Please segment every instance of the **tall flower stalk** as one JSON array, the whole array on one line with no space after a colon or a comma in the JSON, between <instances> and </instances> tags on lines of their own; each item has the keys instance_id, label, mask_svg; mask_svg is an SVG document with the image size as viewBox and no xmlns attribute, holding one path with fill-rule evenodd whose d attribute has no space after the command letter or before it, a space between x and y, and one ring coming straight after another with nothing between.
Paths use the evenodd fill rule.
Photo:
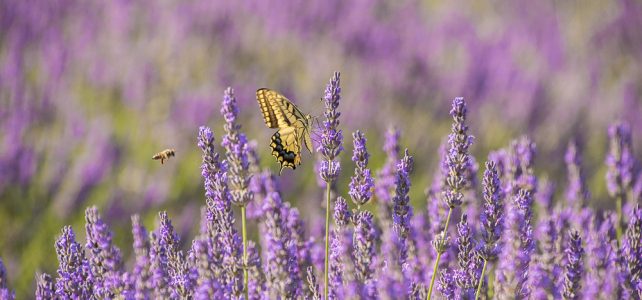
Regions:
<instances>
[{"instance_id":1,"label":"tall flower stalk","mask_svg":"<svg viewBox=\"0 0 642 300\"><path fill-rule=\"evenodd\" d=\"M444 200L449 208L444 228L441 234L433 240L433 246L437 252L437 257L434 264L433 273L430 284L427 299L431 299L432 292L435 280L438 274L438 267L442 254L449 248L448 230L448 226L453 209L461 205L463 197L463 190L466 185L467 178L466 173L470 167L471 163L469 152L469 148L474 138L468 134L468 127L466 124L466 103L462 97L458 97L453 100L452 108L450 114L454 120L449 138L449 150L447 154L445 163L448 170L448 174L446 180L447 186L442 193Z\"/></svg>"},{"instance_id":2,"label":"tall flower stalk","mask_svg":"<svg viewBox=\"0 0 642 300\"><path fill-rule=\"evenodd\" d=\"M242 238L243 248L243 278L245 299L248 299L248 262L246 216L246 211L247 205L253 198L253 194L249 187L251 176L249 172L249 162L248 157L249 147L245 134L240 131L241 125L237 123L238 108L233 89L229 87L224 91L223 103L221 113L225 120L224 129L226 133L223 137L222 141L222 145L226 150L226 156L229 170L228 179L228 183L230 190L232 204L240 207L241 215Z\"/></svg>"},{"instance_id":3,"label":"tall flower stalk","mask_svg":"<svg viewBox=\"0 0 642 300\"><path fill-rule=\"evenodd\" d=\"M608 170L606 175L607 187L609 194L616 199L616 210L617 214L616 233L618 242L620 242L623 229L623 215L622 208L627 199L627 194L631 188L631 186L634 181L634 159L632 151L632 143L630 127L624 123L617 123L609 126L608 133L610 141L609 146L609 151L606 158L606 163Z\"/></svg>"},{"instance_id":4,"label":"tall flower stalk","mask_svg":"<svg viewBox=\"0 0 642 300\"><path fill-rule=\"evenodd\" d=\"M325 108L323 125L321 131L321 142L317 150L322 154L323 158L320 169L320 176L326 184L326 217L325 221L324 276L324 299L328 300L328 282L329 260L329 234L331 203L331 191L332 185L338 177L340 170L340 161L334 161L343 149L342 142L343 138L342 131L338 129L340 113L337 110L340 100L340 72L335 72L325 90L325 94L323 99Z\"/></svg>"},{"instance_id":5,"label":"tall flower stalk","mask_svg":"<svg viewBox=\"0 0 642 300\"><path fill-rule=\"evenodd\" d=\"M503 193L499 176L495 162L489 160L486 164L486 168L483 179L483 186L484 208L481 215L482 229L482 236L483 242L479 251L479 255L483 260L482 270L478 280L478 284L475 299L479 298L485 272L488 262L496 262L499 250L499 243L504 226L503 223Z\"/></svg>"}]
</instances>

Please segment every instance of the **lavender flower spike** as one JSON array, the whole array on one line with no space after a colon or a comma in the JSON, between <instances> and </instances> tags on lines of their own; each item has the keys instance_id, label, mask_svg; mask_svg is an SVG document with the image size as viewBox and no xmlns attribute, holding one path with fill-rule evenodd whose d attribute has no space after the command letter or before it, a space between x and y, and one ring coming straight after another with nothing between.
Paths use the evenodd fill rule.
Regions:
<instances>
[{"instance_id":1,"label":"lavender flower spike","mask_svg":"<svg viewBox=\"0 0 642 300\"><path fill-rule=\"evenodd\" d=\"M404 156L398 164L397 166L396 185L396 191L393 200L394 205L393 210L393 227L399 238L400 246L399 262L403 269L408 257L408 239L410 232L410 219L412 216L412 209L409 203L410 199L408 195L411 183L409 176L413 169L414 162L413 157L408 154L408 150L406 148Z\"/></svg>"},{"instance_id":2,"label":"lavender flower spike","mask_svg":"<svg viewBox=\"0 0 642 300\"><path fill-rule=\"evenodd\" d=\"M354 142L354 148L352 160L356 164L355 173L352 177L349 186L350 189L349 194L353 202L359 207L367 203L372 196L372 192L374 185L374 180L371 175L371 171L367 168L369 156L366 147L366 137L358 130L353 134Z\"/></svg>"},{"instance_id":3,"label":"lavender flower spike","mask_svg":"<svg viewBox=\"0 0 642 300\"><path fill-rule=\"evenodd\" d=\"M97 207L93 206L86 209L86 233L87 237L86 248L88 251L88 256L91 267L90 278L93 282L94 286L94 292L101 297L113 297L121 292L124 287L123 283L120 278L121 277L122 261L120 250L112 244L112 234L98 213Z\"/></svg>"},{"instance_id":4,"label":"lavender flower spike","mask_svg":"<svg viewBox=\"0 0 642 300\"><path fill-rule=\"evenodd\" d=\"M567 259L565 277L563 287L563 299L579 299L580 297L581 287L580 282L582 278L582 274L584 273L582 260L583 258L584 251L582 247L582 240L578 231L575 230L570 233L569 246L565 251L567 256Z\"/></svg>"},{"instance_id":5,"label":"lavender flower spike","mask_svg":"<svg viewBox=\"0 0 642 300\"><path fill-rule=\"evenodd\" d=\"M326 88L324 99L325 110L324 114L325 118L321 131L321 142L317 150L321 153L324 159L321 168L321 177L324 181L329 182L335 181L340 170L340 163L334 160L343 149L342 142L343 140L342 131L338 129L339 123L339 118L341 114L337 109L339 105L341 88L340 87L340 73L335 72L332 78Z\"/></svg>"},{"instance_id":6,"label":"lavender flower spike","mask_svg":"<svg viewBox=\"0 0 642 300\"><path fill-rule=\"evenodd\" d=\"M485 261L493 262L497 260L499 243L503 229L504 210L503 199L504 196L495 162L489 160L486 164L486 169L483 178L483 196L485 201L484 205L484 209L481 215L481 219L483 230L481 233L483 241L480 251L481 256Z\"/></svg>"},{"instance_id":7,"label":"lavender flower spike","mask_svg":"<svg viewBox=\"0 0 642 300\"><path fill-rule=\"evenodd\" d=\"M446 180L449 188L444 191L444 200L448 205L451 208L461 205L463 197L462 191L466 185L466 173L471 167L471 159L468 150L474 138L468 134L468 127L465 123L467 110L466 105L463 98L459 97L454 99L452 108L450 113L454 121L452 125L452 132L449 136L449 149L446 158L446 165L448 168L448 174Z\"/></svg>"},{"instance_id":8,"label":"lavender flower spike","mask_svg":"<svg viewBox=\"0 0 642 300\"><path fill-rule=\"evenodd\" d=\"M0 299L4 299L11 300L15 298L15 297L14 293L9 290L7 282L7 272L2 261L2 259L0 259ZM50 276L49 279L50 281Z\"/></svg>"},{"instance_id":9,"label":"lavender flower spike","mask_svg":"<svg viewBox=\"0 0 642 300\"><path fill-rule=\"evenodd\" d=\"M632 210L628 226L625 233L625 237L622 244L623 268L622 285L629 294L633 295L642 293L642 285L640 284L642 281L642 209L638 206Z\"/></svg>"},{"instance_id":10,"label":"lavender flower spike","mask_svg":"<svg viewBox=\"0 0 642 300\"><path fill-rule=\"evenodd\" d=\"M634 169L635 161L632 150L632 140L630 127L625 123L617 123L610 126L608 132L610 141L609 146L609 151L606 158L607 172L606 176L607 188L610 195L616 199L616 208L618 219L616 225L616 232L618 241L622 235L623 221L623 216L622 207L627 201L627 194L631 188L633 182L635 182L634 173Z\"/></svg>"},{"instance_id":11,"label":"lavender flower spike","mask_svg":"<svg viewBox=\"0 0 642 300\"><path fill-rule=\"evenodd\" d=\"M568 172L568 184L566 194L566 198L570 205L577 213L582 207L586 206L586 201L590 196L585 181L584 175L581 168L581 158L577 144L575 141L570 141L565 156L565 160Z\"/></svg>"},{"instance_id":12,"label":"lavender flower spike","mask_svg":"<svg viewBox=\"0 0 642 300\"><path fill-rule=\"evenodd\" d=\"M251 177L248 170L249 166L248 154L249 150L246 135L240 131L241 125L236 122L238 114L238 109L236 100L233 89L229 87L224 91L223 104L221 112L226 122L224 128L226 133L223 137L221 144L226 149L226 153L229 170L228 174L230 190L232 196L231 200L233 204L240 206L246 205L253 197L252 193L248 188Z\"/></svg>"},{"instance_id":13,"label":"lavender flower spike","mask_svg":"<svg viewBox=\"0 0 642 300\"><path fill-rule=\"evenodd\" d=\"M353 240L353 244L354 250L353 255L355 262L356 275L357 279L361 284L361 299L374 299L377 297L376 282L374 275L373 263L375 256L376 231L374 227L373 214L367 211L360 211L355 218L355 230Z\"/></svg>"},{"instance_id":14,"label":"lavender flower spike","mask_svg":"<svg viewBox=\"0 0 642 300\"><path fill-rule=\"evenodd\" d=\"M59 264L58 272L58 277L56 281L56 296L66 298L89 298L92 294L92 283L88 280L89 264L85 257L84 251L81 245L76 242L74 232L70 226L63 227L61 236L57 240L55 246Z\"/></svg>"},{"instance_id":15,"label":"lavender flower spike","mask_svg":"<svg viewBox=\"0 0 642 300\"><path fill-rule=\"evenodd\" d=\"M460 296L464 299L473 299L476 286L476 281L478 276L477 271L478 268L477 259L474 253L474 241L472 238L472 233L467 221L467 215L463 213L460 223L457 225L458 237L456 241L459 252L458 253L458 264L459 268L455 271L455 280L456 284L460 289Z\"/></svg>"},{"instance_id":16,"label":"lavender flower spike","mask_svg":"<svg viewBox=\"0 0 642 300\"><path fill-rule=\"evenodd\" d=\"M53 280L51 276L47 273L43 273L36 277L37 284L36 289L35 296L37 300L41 300L54 299L55 292Z\"/></svg>"}]
</instances>

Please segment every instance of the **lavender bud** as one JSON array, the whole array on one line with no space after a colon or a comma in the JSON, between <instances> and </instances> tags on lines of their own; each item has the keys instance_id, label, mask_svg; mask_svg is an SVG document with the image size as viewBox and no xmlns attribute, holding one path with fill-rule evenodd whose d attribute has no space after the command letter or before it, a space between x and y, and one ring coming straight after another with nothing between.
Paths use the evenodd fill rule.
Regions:
<instances>
[{"instance_id":1,"label":"lavender bud","mask_svg":"<svg viewBox=\"0 0 642 300\"><path fill-rule=\"evenodd\" d=\"M503 197L504 197L498 173L494 162L490 160L486 163L486 168L483 179L483 196L485 201L481 219L483 229L482 233L483 243L480 250L480 255L484 260L492 262L496 260L499 250L499 241L501 237L503 229L503 216L504 212Z\"/></svg>"},{"instance_id":2,"label":"lavender bud","mask_svg":"<svg viewBox=\"0 0 642 300\"><path fill-rule=\"evenodd\" d=\"M564 299L579 299L580 297L581 287L580 282L584 271L582 262L584 251L582 247L582 240L578 231L574 230L569 235L569 247L565 250L567 257L567 262L565 268L566 269L562 295Z\"/></svg>"},{"instance_id":3,"label":"lavender bud","mask_svg":"<svg viewBox=\"0 0 642 300\"><path fill-rule=\"evenodd\" d=\"M36 289L35 296L37 300L41 300L54 299L54 285L52 277L46 273L44 273L36 277L37 284Z\"/></svg>"},{"instance_id":4,"label":"lavender bud","mask_svg":"<svg viewBox=\"0 0 642 300\"><path fill-rule=\"evenodd\" d=\"M337 110L340 100L340 74L336 71L334 75L327 86L325 92L324 101L325 109L323 125L321 131L321 142L317 150L325 158L320 168L320 175L322 179L328 183L335 181L340 170L340 163L334 160L343 149L342 142L343 138L342 131L338 129L340 113Z\"/></svg>"},{"instance_id":5,"label":"lavender bud","mask_svg":"<svg viewBox=\"0 0 642 300\"><path fill-rule=\"evenodd\" d=\"M249 148L245 134L240 131L241 125L237 123L238 108L233 89L229 87L224 91L223 104L220 112L224 117L226 123L224 127L226 134L223 136L222 145L226 150L227 161L229 168L228 179L230 187L231 196L231 200L234 205L244 206L253 199L253 194L248 188L251 178L249 171Z\"/></svg>"},{"instance_id":6,"label":"lavender bud","mask_svg":"<svg viewBox=\"0 0 642 300\"><path fill-rule=\"evenodd\" d=\"M462 204L463 197L462 191L467 185L467 171L472 168L472 162L469 153L469 148L473 141L473 137L468 134L468 127L465 123L466 119L466 104L463 98L459 97L454 99L452 108L450 113L453 118L452 131L449 137L449 149L446 158L446 165L448 169L448 174L446 178L446 182L449 188L443 192L444 200L451 209Z\"/></svg>"},{"instance_id":7,"label":"lavender bud","mask_svg":"<svg viewBox=\"0 0 642 300\"><path fill-rule=\"evenodd\" d=\"M319 292L319 288L316 277L314 274L313 268L311 266L307 268L307 281L311 296L310 298L314 300L318 300L321 299L320 293Z\"/></svg>"},{"instance_id":8,"label":"lavender bud","mask_svg":"<svg viewBox=\"0 0 642 300\"><path fill-rule=\"evenodd\" d=\"M575 141L570 141L565 156L565 160L567 167L568 177L568 184L566 193L566 197L569 204L572 207L577 211L586 205L586 201L590 197L585 181L584 175L581 168L581 158L577 144Z\"/></svg>"},{"instance_id":9,"label":"lavender bud","mask_svg":"<svg viewBox=\"0 0 642 300\"><path fill-rule=\"evenodd\" d=\"M369 155L366 148L366 138L360 131L356 131L353 135L354 141L354 150L352 160L356 163L355 175L351 178L349 194L353 202L359 206L366 204L372 196L372 192L374 185L374 180L370 173L370 169L367 168Z\"/></svg>"}]
</instances>

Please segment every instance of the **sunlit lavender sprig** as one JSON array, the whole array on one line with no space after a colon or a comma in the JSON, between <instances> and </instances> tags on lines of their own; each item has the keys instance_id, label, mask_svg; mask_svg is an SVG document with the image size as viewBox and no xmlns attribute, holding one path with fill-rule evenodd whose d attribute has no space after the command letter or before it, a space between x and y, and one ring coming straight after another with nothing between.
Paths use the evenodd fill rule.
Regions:
<instances>
[{"instance_id":1,"label":"sunlit lavender sprig","mask_svg":"<svg viewBox=\"0 0 642 300\"><path fill-rule=\"evenodd\" d=\"M455 299L456 293L456 285L454 273L450 269L446 268L440 274L439 283L438 281L437 289L445 299ZM427 297L431 297L429 293Z\"/></svg>"},{"instance_id":2,"label":"sunlit lavender sprig","mask_svg":"<svg viewBox=\"0 0 642 300\"><path fill-rule=\"evenodd\" d=\"M115 295L122 294L125 284L121 281L122 261L120 250L112 244L112 234L109 229L100 216L96 207L93 206L86 209L85 217L86 221L86 236L87 236L85 248L88 252L88 258L91 268L90 267L89 280L94 284L94 292L101 297L114 297Z\"/></svg>"},{"instance_id":3,"label":"sunlit lavender sprig","mask_svg":"<svg viewBox=\"0 0 642 300\"><path fill-rule=\"evenodd\" d=\"M400 245L399 246L399 264L404 268L408 258L408 245L407 245L411 227L410 226L410 219L412 216L412 209L409 204L410 199L408 195L411 186L410 175L413 169L414 163L413 157L409 155L408 151L406 148L404 156L397 165L397 172L395 182L396 187L395 194L393 198L393 228L397 234Z\"/></svg>"},{"instance_id":4,"label":"sunlit lavender sprig","mask_svg":"<svg viewBox=\"0 0 642 300\"><path fill-rule=\"evenodd\" d=\"M263 209L265 212L265 224L267 231L266 241L267 246L266 253L267 270L266 274L267 286L271 293L269 298L276 298L291 299L301 296L301 278L299 278L299 270L296 246L294 242L288 239L288 235L284 217L282 213L282 204L280 196L276 193L270 192L265 200Z\"/></svg>"},{"instance_id":5,"label":"sunlit lavender sprig","mask_svg":"<svg viewBox=\"0 0 642 300\"><path fill-rule=\"evenodd\" d=\"M436 236L433 242L433 246L438 253L434 264L432 276L427 298L431 298L433 288L435 280L439 272L437 272L441 255L446 251L449 246L448 237L448 227L451 215L454 208L461 205L463 198L463 190L466 185L467 175L467 171L471 166L471 161L469 153L469 148L473 141L473 137L468 134L468 127L466 124L466 118L467 110L465 101L462 97L458 97L453 100L452 107L450 114L453 118L453 122L450 135L448 140L449 144L449 149L446 158L446 165L448 168L448 174L446 180L448 187L442 192L443 198L449 209L444 229L440 235Z\"/></svg>"},{"instance_id":6,"label":"sunlit lavender sprig","mask_svg":"<svg viewBox=\"0 0 642 300\"><path fill-rule=\"evenodd\" d=\"M565 269L565 277L563 287L563 294L564 299L579 299L581 295L581 282L583 272L584 274L583 261L584 250L582 246L582 239L578 231L574 230L569 235L569 245L565 251L567 258Z\"/></svg>"},{"instance_id":7,"label":"sunlit lavender sprig","mask_svg":"<svg viewBox=\"0 0 642 300\"><path fill-rule=\"evenodd\" d=\"M355 173L351 178L349 194L353 202L359 207L367 203L372 196L372 190L374 186L374 180L368 167L369 154L366 147L366 137L358 130L353 134L354 144L354 148L352 160L356 164Z\"/></svg>"},{"instance_id":8,"label":"sunlit lavender sprig","mask_svg":"<svg viewBox=\"0 0 642 300\"><path fill-rule=\"evenodd\" d=\"M4 299L11 300L15 298L15 296L12 291L11 292L8 288L7 279L7 272L3 262L1 258L0 261L0 299ZM53 294L51 294L51 298L53 298ZM49 280L51 280L50 276L49 278L48 276Z\"/></svg>"},{"instance_id":9,"label":"sunlit lavender sprig","mask_svg":"<svg viewBox=\"0 0 642 300\"><path fill-rule=\"evenodd\" d=\"M361 285L360 295L362 299L375 299L377 296L377 281L374 277L373 261L376 257L375 251L377 234L374 225L373 214L367 211L360 211L355 217L355 228L353 240L353 255L355 263L356 277Z\"/></svg>"},{"instance_id":10,"label":"sunlit lavender sprig","mask_svg":"<svg viewBox=\"0 0 642 300\"><path fill-rule=\"evenodd\" d=\"M240 131L241 125L237 123L238 109L233 89L229 87L224 91L223 103L221 111L226 123L224 127L226 134L223 136L222 145L226 150L226 154L228 165L228 183L230 190L232 204L241 207L241 221L242 233L243 255L243 263L247 265L247 243L246 220L246 206L253 198L253 194L249 187L252 175L249 172L249 147L245 134ZM248 298L248 267L243 267L244 289L246 298Z\"/></svg>"},{"instance_id":11,"label":"sunlit lavender sprig","mask_svg":"<svg viewBox=\"0 0 642 300\"><path fill-rule=\"evenodd\" d=\"M253 194L248 188L251 178L251 174L249 173L248 144L245 134L241 132L241 125L237 123L238 112L238 108L233 89L229 87L224 92L223 102L221 112L226 122L224 126L225 134L222 139L221 145L226 149L226 155L228 166L228 182L232 196L231 200L233 204L240 206L244 206L253 198Z\"/></svg>"},{"instance_id":12,"label":"sunlit lavender sprig","mask_svg":"<svg viewBox=\"0 0 642 300\"><path fill-rule=\"evenodd\" d=\"M66 298L89 298L93 291L93 286L89 280L89 263L85 256L84 248L75 240L75 234L70 226L63 227L61 236L57 240L55 246L59 264L58 271L58 277L56 280L56 296Z\"/></svg>"},{"instance_id":13,"label":"sunlit lavender sprig","mask_svg":"<svg viewBox=\"0 0 642 300\"><path fill-rule=\"evenodd\" d=\"M606 180L608 193L616 199L616 210L618 218L616 226L616 234L619 241L622 234L623 213L622 209L627 200L627 194L630 190L632 185L635 180L634 175L634 171L635 161L632 150L632 140L630 126L625 123L619 122L610 126L608 130L609 142L609 150L607 154L605 162L607 166Z\"/></svg>"},{"instance_id":14,"label":"sunlit lavender sprig","mask_svg":"<svg viewBox=\"0 0 642 300\"><path fill-rule=\"evenodd\" d=\"M590 196L586 185L584 175L581 166L582 160L579 151L579 147L575 141L569 142L565 156L565 160L567 168L568 176L567 174L568 184L566 194L566 199L571 207L576 211L585 206L587 200Z\"/></svg>"},{"instance_id":15,"label":"sunlit lavender sprig","mask_svg":"<svg viewBox=\"0 0 642 300\"><path fill-rule=\"evenodd\" d=\"M344 293L345 285L345 268L348 262L344 261L348 253L347 244L345 240L344 230L353 217L344 198L338 196L334 210L334 219L336 227L334 229L331 235L329 271L329 283L328 298L333 299L340 299L345 297Z\"/></svg>"},{"instance_id":16,"label":"sunlit lavender sprig","mask_svg":"<svg viewBox=\"0 0 642 300\"><path fill-rule=\"evenodd\" d=\"M321 166L321 178L328 183L335 181L340 171L340 163L334 160L343 149L343 139L342 130L339 129L339 118L341 113L337 111L341 99L340 76L340 72L335 72L325 90L325 94L323 100L325 108L323 125L321 129L321 142L317 149L322 155L324 159Z\"/></svg>"},{"instance_id":17,"label":"sunlit lavender sprig","mask_svg":"<svg viewBox=\"0 0 642 300\"><path fill-rule=\"evenodd\" d=\"M622 258L621 267L622 271L621 280L621 286L626 290L630 297L634 297L641 292L642 292L640 283L642 280L642 208L638 206L630 212L631 214L622 244L621 250Z\"/></svg>"},{"instance_id":18,"label":"sunlit lavender sprig","mask_svg":"<svg viewBox=\"0 0 642 300\"><path fill-rule=\"evenodd\" d=\"M54 299L55 295L55 289L53 280L50 275L46 273L41 274L36 276L36 289L35 294L36 300ZM7 289L7 287L0 287L0 289ZM0 269L2 264L0 259ZM1 273L0 276L1 278Z\"/></svg>"},{"instance_id":19,"label":"sunlit lavender sprig","mask_svg":"<svg viewBox=\"0 0 642 300\"><path fill-rule=\"evenodd\" d=\"M134 297L139 299L147 297L151 291L152 287L150 268L150 245L148 232L142 224L139 216L134 214L131 218L132 222L133 245L135 258L134 270L132 274L134 282L133 281L134 289Z\"/></svg>"},{"instance_id":20,"label":"sunlit lavender sprig","mask_svg":"<svg viewBox=\"0 0 642 300\"><path fill-rule=\"evenodd\" d=\"M478 259L475 252L475 242L474 242L470 226L468 224L467 215L463 213L460 223L457 224L457 228L458 236L456 242L458 250L458 268L455 272L454 280L459 289L459 297L462 299L474 299L475 295L476 281L479 275L478 268L479 268Z\"/></svg>"},{"instance_id":21,"label":"sunlit lavender sprig","mask_svg":"<svg viewBox=\"0 0 642 300\"><path fill-rule=\"evenodd\" d=\"M328 299L329 248L330 244L330 222L331 200L331 192L332 184L338 177L340 170L340 161L334 161L343 149L342 140L343 140L342 131L338 127L341 113L337 111L341 97L340 78L340 72L335 72L329 83L326 87L323 99L325 108L323 125L321 129L321 142L317 150L323 157L319 170L320 176L326 183L326 206L324 264L324 300Z\"/></svg>"},{"instance_id":22,"label":"sunlit lavender sprig","mask_svg":"<svg viewBox=\"0 0 642 300\"><path fill-rule=\"evenodd\" d=\"M483 187L484 209L481 215L482 229L481 233L483 241L480 251L480 256L485 260L489 262L493 262L497 260L499 241L501 237L504 225L503 223L504 219L504 196L495 162L489 160L486 164L486 169L483 178Z\"/></svg>"}]
</instances>

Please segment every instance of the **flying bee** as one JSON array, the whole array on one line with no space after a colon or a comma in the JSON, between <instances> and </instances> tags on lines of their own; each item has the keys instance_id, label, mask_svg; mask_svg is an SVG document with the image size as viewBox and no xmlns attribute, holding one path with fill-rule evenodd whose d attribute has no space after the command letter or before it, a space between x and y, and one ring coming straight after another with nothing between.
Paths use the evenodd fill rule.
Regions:
<instances>
[{"instance_id":1,"label":"flying bee","mask_svg":"<svg viewBox=\"0 0 642 300\"><path fill-rule=\"evenodd\" d=\"M161 162L162 165L166 159L167 160L171 157L175 156L175 150L173 149L166 149L156 154L151 158L154 160L160 160Z\"/></svg>"}]
</instances>

